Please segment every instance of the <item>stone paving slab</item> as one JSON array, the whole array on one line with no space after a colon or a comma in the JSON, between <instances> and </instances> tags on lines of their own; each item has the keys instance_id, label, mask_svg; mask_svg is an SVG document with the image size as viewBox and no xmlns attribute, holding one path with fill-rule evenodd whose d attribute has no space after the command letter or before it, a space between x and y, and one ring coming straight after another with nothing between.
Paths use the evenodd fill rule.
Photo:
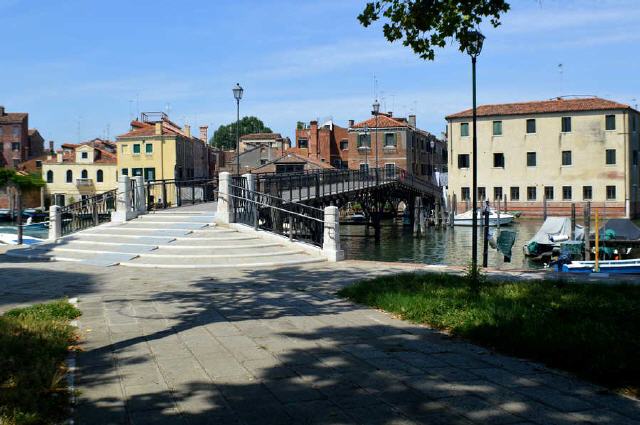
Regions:
<instances>
[{"instance_id":1,"label":"stone paving slab","mask_svg":"<svg viewBox=\"0 0 640 425\"><path fill-rule=\"evenodd\" d=\"M230 270L222 272L183 271L179 273L118 268L109 269L65 263L4 262L0 254L0 312L12 307L77 295L83 315L79 321L84 352L78 354L78 402L75 420L79 424L422 424L640 424L640 402L613 394L542 365L501 355L422 326L416 326L371 309L357 306L336 297L336 289L364 277L407 270L400 267L373 263L351 262L250 271Z\"/></svg>"}]
</instances>

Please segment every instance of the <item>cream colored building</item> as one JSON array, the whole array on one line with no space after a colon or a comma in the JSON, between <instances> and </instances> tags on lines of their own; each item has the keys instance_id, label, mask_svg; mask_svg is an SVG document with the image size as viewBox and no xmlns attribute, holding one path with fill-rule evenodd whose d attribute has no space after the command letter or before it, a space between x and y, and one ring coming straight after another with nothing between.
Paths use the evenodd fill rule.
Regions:
<instances>
[{"instance_id":1,"label":"cream colored building","mask_svg":"<svg viewBox=\"0 0 640 425\"><path fill-rule=\"evenodd\" d=\"M46 193L49 198L49 203L63 206L116 188L117 174L117 164L115 150L115 144L97 139L77 145L73 144L65 144L64 149L57 152L55 156L51 155L42 164L42 176L46 183Z\"/></svg>"},{"instance_id":2,"label":"cream colored building","mask_svg":"<svg viewBox=\"0 0 640 425\"><path fill-rule=\"evenodd\" d=\"M607 217L636 217L640 215L640 194L638 187L640 178L639 153L640 113L627 105L599 98L583 98L567 99L560 98L546 101L481 106L477 109L478 165L478 197L490 200L507 199L509 210L522 210L524 215L537 216L542 214L545 196L549 215L569 215L574 202L579 212L586 201L590 201L592 209ZM447 116L449 145L449 192L457 196L459 212L470 206L472 179L472 110L467 110Z\"/></svg>"}]
</instances>

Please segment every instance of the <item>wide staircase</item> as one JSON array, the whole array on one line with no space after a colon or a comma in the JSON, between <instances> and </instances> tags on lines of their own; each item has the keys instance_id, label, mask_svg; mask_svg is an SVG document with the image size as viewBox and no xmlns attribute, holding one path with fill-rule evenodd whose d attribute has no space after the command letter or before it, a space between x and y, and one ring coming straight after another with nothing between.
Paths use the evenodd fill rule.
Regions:
<instances>
[{"instance_id":1,"label":"wide staircase","mask_svg":"<svg viewBox=\"0 0 640 425\"><path fill-rule=\"evenodd\" d=\"M214 223L214 215L206 211L183 211L177 208L148 214L120 225L106 224L73 234L55 242L9 251L6 255L39 260L71 261L100 266L119 266L145 268L197 269L276 267L327 261L322 256L310 254L298 244L265 238L259 233L251 231L242 232Z\"/></svg>"}]
</instances>

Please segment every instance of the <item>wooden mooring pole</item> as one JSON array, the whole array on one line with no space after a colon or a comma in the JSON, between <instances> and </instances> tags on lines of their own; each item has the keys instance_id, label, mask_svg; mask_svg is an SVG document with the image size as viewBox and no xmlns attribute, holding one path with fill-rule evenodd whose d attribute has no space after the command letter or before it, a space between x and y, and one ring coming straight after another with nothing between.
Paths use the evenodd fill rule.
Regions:
<instances>
[{"instance_id":1,"label":"wooden mooring pole","mask_svg":"<svg viewBox=\"0 0 640 425\"><path fill-rule=\"evenodd\" d=\"M590 237L590 202L587 202L584 208L584 242L585 246L584 251L584 256L585 260L589 261L591 256Z\"/></svg>"}]
</instances>

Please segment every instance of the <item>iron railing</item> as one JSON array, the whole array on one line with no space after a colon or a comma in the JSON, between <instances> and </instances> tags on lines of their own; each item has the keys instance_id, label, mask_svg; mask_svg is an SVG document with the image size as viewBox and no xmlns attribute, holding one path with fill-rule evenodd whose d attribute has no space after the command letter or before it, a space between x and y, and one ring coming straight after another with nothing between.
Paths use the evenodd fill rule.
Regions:
<instances>
[{"instance_id":1,"label":"iron railing","mask_svg":"<svg viewBox=\"0 0 640 425\"><path fill-rule=\"evenodd\" d=\"M209 202L217 200L218 180L217 176L211 179L176 180L172 179L157 180L145 182L145 193L147 210L154 210L204 202Z\"/></svg>"},{"instance_id":2,"label":"iron railing","mask_svg":"<svg viewBox=\"0 0 640 425\"><path fill-rule=\"evenodd\" d=\"M289 201L303 201L314 198L320 198L330 195L355 191L381 186L393 183L400 183L424 193L440 196L441 188L435 183L435 179L421 179L398 168L380 168L367 170L311 170L294 173L264 173L256 175L256 191L282 198Z\"/></svg>"},{"instance_id":3,"label":"iron railing","mask_svg":"<svg viewBox=\"0 0 640 425\"><path fill-rule=\"evenodd\" d=\"M234 222L243 224L284 236L290 239L309 243L321 247L323 243L324 225L324 214L323 210L248 189L246 179L234 175L230 190L232 210Z\"/></svg>"},{"instance_id":4,"label":"iron railing","mask_svg":"<svg viewBox=\"0 0 640 425\"><path fill-rule=\"evenodd\" d=\"M111 220L111 212L115 210L117 192L115 189L82 200L60 208L62 223L62 236L92 227Z\"/></svg>"}]
</instances>

